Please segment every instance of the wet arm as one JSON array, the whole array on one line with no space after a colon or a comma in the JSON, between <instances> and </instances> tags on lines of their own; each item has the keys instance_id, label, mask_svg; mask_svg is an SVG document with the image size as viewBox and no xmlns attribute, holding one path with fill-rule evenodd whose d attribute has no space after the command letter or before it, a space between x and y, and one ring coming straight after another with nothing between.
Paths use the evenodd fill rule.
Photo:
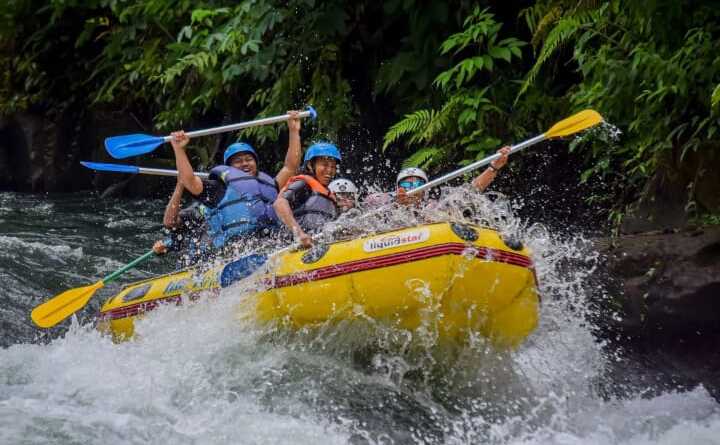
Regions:
<instances>
[{"instance_id":1,"label":"wet arm","mask_svg":"<svg viewBox=\"0 0 720 445\"><path fill-rule=\"evenodd\" d=\"M288 112L292 117L288 120L289 136L289 143L283 167L276 176L276 180L278 187L282 189L290 178L296 174L299 168L301 159L300 119L297 117L298 111L290 111Z\"/></svg>"},{"instance_id":2,"label":"wet arm","mask_svg":"<svg viewBox=\"0 0 720 445\"><path fill-rule=\"evenodd\" d=\"M492 183L500 169L504 167L507 162L511 148L509 146L505 146L496 152L502 156L490 163L490 166L472 181L472 185L481 192L482 192Z\"/></svg>"},{"instance_id":3,"label":"wet arm","mask_svg":"<svg viewBox=\"0 0 720 445\"><path fill-rule=\"evenodd\" d=\"M173 193L166 207L163 220L164 227L171 229L176 228L180 223L179 215L184 187L178 179Z\"/></svg>"},{"instance_id":4,"label":"wet arm","mask_svg":"<svg viewBox=\"0 0 720 445\"><path fill-rule=\"evenodd\" d=\"M279 219L295 234L299 231L302 231L299 225L294 217L289 201L281 195L278 196L273 205L273 207Z\"/></svg>"},{"instance_id":5,"label":"wet arm","mask_svg":"<svg viewBox=\"0 0 720 445\"><path fill-rule=\"evenodd\" d=\"M484 171L472 181L472 185L476 188L481 192L485 191L485 190L492 182L498 173L490 168L488 168Z\"/></svg>"},{"instance_id":6,"label":"wet arm","mask_svg":"<svg viewBox=\"0 0 720 445\"><path fill-rule=\"evenodd\" d=\"M193 169L186 153L185 149L190 139L181 131L172 133L173 138L171 142L175 156L178 173L178 179L187 190L192 194L196 196L203 192L203 184L201 179L194 175Z\"/></svg>"},{"instance_id":7,"label":"wet arm","mask_svg":"<svg viewBox=\"0 0 720 445\"><path fill-rule=\"evenodd\" d=\"M312 238L302 230L294 217L289 201L280 194L273 205L273 206L278 217L291 231L295 240L299 242L304 247L308 248L313 245Z\"/></svg>"}]
</instances>

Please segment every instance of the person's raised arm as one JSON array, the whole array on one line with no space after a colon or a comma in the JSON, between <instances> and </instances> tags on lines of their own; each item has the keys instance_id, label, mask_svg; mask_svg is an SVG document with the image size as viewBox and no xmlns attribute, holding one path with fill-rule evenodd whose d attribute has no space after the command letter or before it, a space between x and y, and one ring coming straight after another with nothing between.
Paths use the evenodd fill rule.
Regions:
<instances>
[{"instance_id":1,"label":"person's raised arm","mask_svg":"<svg viewBox=\"0 0 720 445\"><path fill-rule=\"evenodd\" d=\"M303 247L312 247L312 238L304 232L294 217L293 213L288 200L281 195L279 195L273 205L273 207L278 217L291 231L295 239L299 241Z\"/></svg>"},{"instance_id":2,"label":"person's raised arm","mask_svg":"<svg viewBox=\"0 0 720 445\"><path fill-rule=\"evenodd\" d=\"M193 169L187 156L185 149L189 141L189 139L183 130L171 133L171 143L175 155L176 165L178 172L178 180L192 195L197 196L203 191L203 183L201 179L194 175Z\"/></svg>"},{"instance_id":3,"label":"person's raised arm","mask_svg":"<svg viewBox=\"0 0 720 445\"><path fill-rule=\"evenodd\" d=\"M496 176L498 171L504 167L507 162L510 151L510 146L506 146L497 151L501 154L501 157L490 163L488 168L484 171L472 181L472 185L480 191L483 192L492 182Z\"/></svg>"},{"instance_id":4,"label":"person's raised arm","mask_svg":"<svg viewBox=\"0 0 720 445\"><path fill-rule=\"evenodd\" d=\"M292 116L288 119L289 141L288 148L283 166L276 176L276 182L281 190L290 178L296 174L299 168L301 159L301 142L300 137L301 121L297 116L299 111L288 111L288 115Z\"/></svg>"}]
</instances>

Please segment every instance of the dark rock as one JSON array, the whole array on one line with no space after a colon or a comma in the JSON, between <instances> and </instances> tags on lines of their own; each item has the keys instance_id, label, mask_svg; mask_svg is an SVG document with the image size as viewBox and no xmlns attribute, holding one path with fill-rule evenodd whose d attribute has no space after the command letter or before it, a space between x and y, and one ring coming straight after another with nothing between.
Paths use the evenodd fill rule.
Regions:
<instances>
[{"instance_id":1,"label":"dark rock","mask_svg":"<svg viewBox=\"0 0 720 445\"><path fill-rule=\"evenodd\" d=\"M0 189L27 191L31 191L31 162L27 145L23 130L16 120L7 118L0 121Z\"/></svg>"},{"instance_id":2,"label":"dark rock","mask_svg":"<svg viewBox=\"0 0 720 445\"><path fill-rule=\"evenodd\" d=\"M618 359L610 364L611 380L614 384L609 393L622 396L622 391L646 391L648 387L658 390L689 388L701 384L720 402L720 395L720 310L720 227L660 231L595 240L595 247L604 254L605 263L591 279L602 290L591 303L595 306L593 323L597 326L596 335L605 339L608 352Z\"/></svg>"},{"instance_id":3,"label":"dark rock","mask_svg":"<svg viewBox=\"0 0 720 445\"><path fill-rule=\"evenodd\" d=\"M688 217L686 210L689 196L687 180L676 169L666 167L661 164L656 173L646 184L641 197L637 202L630 206L620 228L623 233L635 233L683 226L687 223Z\"/></svg>"},{"instance_id":4,"label":"dark rock","mask_svg":"<svg viewBox=\"0 0 720 445\"><path fill-rule=\"evenodd\" d=\"M0 120L0 190L43 192L66 192L91 189L105 190L119 182L119 187L112 187L113 191L134 196L148 196L168 187L168 181L153 177L138 177L130 178L126 175L93 172L80 165L81 160L132 164L135 160L119 161L110 158L104 148L103 141L108 136L149 130L136 119L126 113L118 113L101 110L86 111L69 109L46 114L30 113L20 113ZM158 163L143 158L143 165L153 166Z\"/></svg>"},{"instance_id":5,"label":"dark rock","mask_svg":"<svg viewBox=\"0 0 720 445\"><path fill-rule=\"evenodd\" d=\"M679 231L654 232L623 236L610 240L598 240L597 247L606 257L606 274L615 278L616 286L611 292L612 306L619 310L620 320L617 325L622 331L643 337L708 334L720 333L720 226Z\"/></svg>"}]
</instances>

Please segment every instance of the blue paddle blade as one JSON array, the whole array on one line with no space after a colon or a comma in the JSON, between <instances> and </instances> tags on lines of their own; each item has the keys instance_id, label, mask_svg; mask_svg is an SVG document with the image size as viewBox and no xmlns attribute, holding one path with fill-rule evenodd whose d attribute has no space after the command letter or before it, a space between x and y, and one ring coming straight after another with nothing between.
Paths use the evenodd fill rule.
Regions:
<instances>
[{"instance_id":1,"label":"blue paddle blade","mask_svg":"<svg viewBox=\"0 0 720 445\"><path fill-rule=\"evenodd\" d=\"M111 137L105 139L105 145L106 149L111 156L117 159L122 159L152 152L157 147L165 142L163 137L159 137L141 134L132 134L128 135Z\"/></svg>"},{"instance_id":2,"label":"blue paddle blade","mask_svg":"<svg viewBox=\"0 0 720 445\"><path fill-rule=\"evenodd\" d=\"M220 283L221 287L226 287L249 276L267 261L268 257L266 255L258 254L251 254L229 263L224 267L220 277Z\"/></svg>"},{"instance_id":3,"label":"blue paddle blade","mask_svg":"<svg viewBox=\"0 0 720 445\"><path fill-rule=\"evenodd\" d=\"M139 168L136 166L118 164L100 163L84 161L79 162L84 166L90 169L101 171L115 172L122 173L139 173Z\"/></svg>"}]
</instances>

